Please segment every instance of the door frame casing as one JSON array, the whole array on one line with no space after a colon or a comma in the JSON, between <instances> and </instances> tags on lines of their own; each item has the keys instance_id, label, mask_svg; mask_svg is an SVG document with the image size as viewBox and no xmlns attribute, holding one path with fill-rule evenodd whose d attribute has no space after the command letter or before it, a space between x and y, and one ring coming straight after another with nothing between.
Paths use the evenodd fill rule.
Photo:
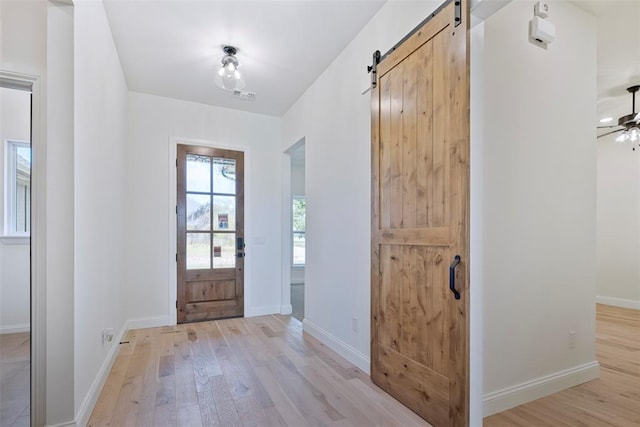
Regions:
<instances>
[{"instance_id":1,"label":"door frame casing","mask_svg":"<svg viewBox=\"0 0 640 427\"><path fill-rule=\"evenodd\" d=\"M284 315L292 314L291 294L291 280L292 258L292 210L291 201L293 196L291 182L291 152L300 147L306 143L306 137L302 136L281 152L282 164L282 181L281 185L283 198L282 196L282 258L281 262L282 268L281 296L280 313Z\"/></svg>"},{"instance_id":2,"label":"door frame casing","mask_svg":"<svg viewBox=\"0 0 640 427\"><path fill-rule=\"evenodd\" d=\"M169 281L168 286L168 309L167 322L162 324L177 325L177 310L176 306L177 296L177 264L176 260L177 246L177 222L176 217L177 195L177 144L200 146L237 151L244 153L244 236L248 255L244 260L244 310L245 316L251 316L248 308L252 292L252 268L250 240L252 235L251 224L251 197L250 148L243 145L228 144L207 140L171 136L169 140L169 202L168 206L169 222L169 241L168 264Z\"/></svg>"},{"instance_id":3,"label":"door frame casing","mask_svg":"<svg viewBox=\"0 0 640 427\"><path fill-rule=\"evenodd\" d=\"M31 201L30 260L30 301L31 367L30 397L32 425L44 424L46 415L45 411L46 391L46 238L46 150L43 142L46 126L42 113L44 100L41 95L41 80L40 76L6 70L0 70L0 78L16 81L31 86L31 145L33 156L32 164Z\"/></svg>"}]
</instances>

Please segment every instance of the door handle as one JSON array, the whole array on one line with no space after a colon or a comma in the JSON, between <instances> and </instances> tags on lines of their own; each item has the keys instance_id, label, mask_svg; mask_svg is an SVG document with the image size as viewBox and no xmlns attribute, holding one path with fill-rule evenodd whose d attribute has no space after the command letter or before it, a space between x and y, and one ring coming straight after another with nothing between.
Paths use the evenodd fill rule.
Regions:
<instances>
[{"instance_id":1,"label":"door handle","mask_svg":"<svg viewBox=\"0 0 640 427\"><path fill-rule=\"evenodd\" d=\"M455 272L456 266L460 263L461 259L460 255L455 255L454 259L449 268L449 287L452 293L453 293L456 300L460 299L460 293L456 290L455 283Z\"/></svg>"},{"instance_id":2,"label":"door handle","mask_svg":"<svg viewBox=\"0 0 640 427\"><path fill-rule=\"evenodd\" d=\"M242 258L246 255L244 250L245 246L244 240L242 237L238 237L237 240L237 256L238 258Z\"/></svg>"}]
</instances>

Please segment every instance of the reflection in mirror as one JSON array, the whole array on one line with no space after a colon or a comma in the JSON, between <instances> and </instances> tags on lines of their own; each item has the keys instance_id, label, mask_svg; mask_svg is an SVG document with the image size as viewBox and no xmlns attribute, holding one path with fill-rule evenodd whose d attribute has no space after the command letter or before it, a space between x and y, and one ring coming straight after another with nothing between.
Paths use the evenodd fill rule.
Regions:
<instances>
[{"instance_id":1,"label":"reflection in mirror","mask_svg":"<svg viewBox=\"0 0 640 427\"><path fill-rule=\"evenodd\" d=\"M4 184L2 194L4 209L0 210L2 233L0 248L0 427L30 426L30 345L31 341L30 322L30 256L31 188L31 95L30 91L0 87L0 140L3 144L1 161Z\"/></svg>"}]
</instances>

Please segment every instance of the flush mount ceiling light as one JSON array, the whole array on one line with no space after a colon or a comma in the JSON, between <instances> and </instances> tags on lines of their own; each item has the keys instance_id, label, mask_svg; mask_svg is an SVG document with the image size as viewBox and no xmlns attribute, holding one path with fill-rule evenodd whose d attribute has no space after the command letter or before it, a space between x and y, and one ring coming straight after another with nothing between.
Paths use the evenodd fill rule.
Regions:
<instances>
[{"instance_id":1,"label":"flush mount ceiling light","mask_svg":"<svg viewBox=\"0 0 640 427\"><path fill-rule=\"evenodd\" d=\"M599 134L598 138L619 132L622 132L616 137L616 141L624 143L640 144L640 113L636 113L635 106L635 95L640 89L640 85L635 85L627 88L627 91L632 94L632 113L618 118L618 126L610 126L598 127L601 128L620 128L600 135Z\"/></svg>"},{"instance_id":2,"label":"flush mount ceiling light","mask_svg":"<svg viewBox=\"0 0 640 427\"><path fill-rule=\"evenodd\" d=\"M222 65L215 75L215 84L220 88L231 91L235 91L244 88L245 84L241 74L238 69L239 67L239 63L236 57L238 49L232 46L224 46L223 49L224 55L221 60Z\"/></svg>"}]
</instances>

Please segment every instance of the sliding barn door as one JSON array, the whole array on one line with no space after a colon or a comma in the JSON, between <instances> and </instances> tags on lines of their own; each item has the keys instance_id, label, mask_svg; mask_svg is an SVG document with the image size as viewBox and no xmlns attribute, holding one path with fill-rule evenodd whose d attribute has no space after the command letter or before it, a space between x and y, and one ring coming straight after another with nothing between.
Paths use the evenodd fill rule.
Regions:
<instances>
[{"instance_id":1,"label":"sliding barn door","mask_svg":"<svg viewBox=\"0 0 640 427\"><path fill-rule=\"evenodd\" d=\"M372 318L371 375L374 382L435 426L468 426L469 391L469 290L469 145L468 6L465 0L460 7L452 0L378 63L376 86L372 91Z\"/></svg>"}]
</instances>

